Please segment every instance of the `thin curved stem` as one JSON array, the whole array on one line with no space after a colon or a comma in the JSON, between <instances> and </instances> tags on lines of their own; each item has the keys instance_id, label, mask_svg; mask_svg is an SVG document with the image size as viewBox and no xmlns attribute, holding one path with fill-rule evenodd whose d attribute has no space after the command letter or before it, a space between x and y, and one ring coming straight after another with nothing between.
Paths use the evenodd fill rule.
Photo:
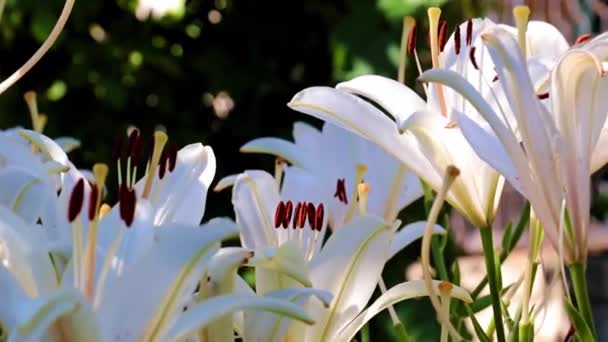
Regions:
<instances>
[{"instance_id":1,"label":"thin curved stem","mask_svg":"<svg viewBox=\"0 0 608 342\"><path fill-rule=\"evenodd\" d=\"M66 0L61 13L56 23L48 37L30 59L27 61L9 77L0 83L0 95L15 83L23 76L38 62L39 62L42 58L55 42L63 29L72 10L75 0Z\"/></svg>"}]
</instances>

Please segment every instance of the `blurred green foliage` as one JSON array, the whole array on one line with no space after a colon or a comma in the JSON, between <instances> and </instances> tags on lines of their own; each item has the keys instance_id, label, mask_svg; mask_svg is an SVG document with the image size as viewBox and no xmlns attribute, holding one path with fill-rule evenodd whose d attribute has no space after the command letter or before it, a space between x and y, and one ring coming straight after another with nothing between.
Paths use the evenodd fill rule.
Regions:
<instances>
[{"instance_id":1,"label":"blurred green foliage","mask_svg":"<svg viewBox=\"0 0 608 342\"><path fill-rule=\"evenodd\" d=\"M37 90L40 110L50 117L45 132L52 137L67 135L81 139L83 147L71 155L78 166L88 167L97 161L109 161L113 142L130 125L136 125L147 135L158 125L164 125L173 141L181 145L199 140L213 147L218 160L217 178L249 168L271 168L273 161L267 157L239 154L238 148L250 139L260 136L278 136L291 139L292 122L309 118L290 111L285 105L297 91L312 85L330 85L366 72L396 77L403 16L415 16L419 23L419 51L423 62L428 56L426 49L426 8L430 5L442 5L451 29L464 18L481 14L482 0L427 0L328 1L316 0L255 2L242 0L186 1L184 7L158 20L139 20L135 15L137 1L123 0L77 0L66 28L53 48L33 70L0 97L0 127L30 126L28 113L23 98L24 91ZM62 1L8 0L0 26L0 77L5 78L29 58L47 36L63 6ZM433 312L427 302L420 300L398 305L398 310L415 340L427 339L438 334ZM413 246L389 264L385 273L388 285L403 281L405 266L417 258L418 246ZM229 191L221 194L210 193L205 218L232 214ZM392 334L389 317L381 316L372 322L372 336L383 341ZM408 221L421 219L424 211L420 204L405 215ZM417 72L410 65L407 74L411 85Z\"/></svg>"}]
</instances>

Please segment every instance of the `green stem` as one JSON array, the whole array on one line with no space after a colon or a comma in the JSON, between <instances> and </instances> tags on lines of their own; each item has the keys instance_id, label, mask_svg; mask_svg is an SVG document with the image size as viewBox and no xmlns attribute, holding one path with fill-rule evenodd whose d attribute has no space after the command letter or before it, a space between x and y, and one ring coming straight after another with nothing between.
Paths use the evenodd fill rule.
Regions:
<instances>
[{"instance_id":1,"label":"green stem","mask_svg":"<svg viewBox=\"0 0 608 342\"><path fill-rule=\"evenodd\" d=\"M403 342L409 342L410 340L404 325L400 322L397 322L393 327L398 341Z\"/></svg>"},{"instance_id":2,"label":"green stem","mask_svg":"<svg viewBox=\"0 0 608 342\"><path fill-rule=\"evenodd\" d=\"M438 275L441 280L449 281L447 269L445 263L443 252L440 245L441 241L438 240L442 237L436 236L432 236L431 248L434 265Z\"/></svg>"},{"instance_id":3,"label":"green stem","mask_svg":"<svg viewBox=\"0 0 608 342\"><path fill-rule=\"evenodd\" d=\"M579 262L576 262L569 265L568 266L576 300L576 306L595 336L597 336L594 322L591 307L586 278L585 265Z\"/></svg>"},{"instance_id":4,"label":"green stem","mask_svg":"<svg viewBox=\"0 0 608 342\"><path fill-rule=\"evenodd\" d=\"M495 324L498 342L502 342L506 341L501 310L501 292L498 286L498 280L495 267L496 267L492 233L491 227L480 228L480 232L485 260L491 297Z\"/></svg>"}]
</instances>

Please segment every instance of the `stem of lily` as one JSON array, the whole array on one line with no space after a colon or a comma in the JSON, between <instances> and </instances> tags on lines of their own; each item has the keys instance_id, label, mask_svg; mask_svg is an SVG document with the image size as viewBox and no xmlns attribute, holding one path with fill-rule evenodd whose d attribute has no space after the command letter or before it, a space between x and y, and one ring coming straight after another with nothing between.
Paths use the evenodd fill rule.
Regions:
<instances>
[{"instance_id":1,"label":"stem of lily","mask_svg":"<svg viewBox=\"0 0 608 342\"><path fill-rule=\"evenodd\" d=\"M502 317L501 306L501 292L498 286L498 279L495 268L495 256L494 252L492 230L490 226L480 229L480 233L488 278L489 287L492 301L493 314L496 327L497 338L499 342L503 342L506 340L505 335Z\"/></svg>"},{"instance_id":2,"label":"stem of lily","mask_svg":"<svg viewBox=\"0 0 608 342\"><path fill-rule=\"evenodd\" d=\"M591 308L586 277L586 266L581 262L575 262L567 266L569 271L576 301L577 308L583 317L595 336L597 336Z\"/></svg>"}]
</instances>

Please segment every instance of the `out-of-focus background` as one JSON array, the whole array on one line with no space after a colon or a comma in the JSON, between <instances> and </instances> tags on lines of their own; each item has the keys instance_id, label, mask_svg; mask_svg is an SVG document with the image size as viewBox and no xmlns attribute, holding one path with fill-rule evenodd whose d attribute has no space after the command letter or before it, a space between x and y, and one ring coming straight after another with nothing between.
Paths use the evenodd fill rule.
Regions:
<instances>
[{"instance_id":1,"label":"out-of-focus background","mask_svg":"<svg viewBox=\"0 0 608 342\"><path fill-rule=\"evenodd\" d=\"M290 110L285 105L297 91L312 85L331 85L360 74L373 73L396 77L403 16L415 16L418 21L418 48L424 67L428 66L426 7L441 5L450 30L466 18L484 15L507 23L511 22L511 7L524 1L438 0L362 0L344 1L304 0L297 1L195 0L80 0L76 4L66 27L59 40L43 60L17 84L0 96L0 128L31 125L22 93L32 89L38 93L39 107L49 118L45 133L52 137L70 135L82 141L84 147L72 153L75 164L87 168L97 161L109 161L114 140L133 124L145 134L150 134L158 124L164 126L172 139L179 145L200 141L213 147L218 161L217 178L251 168L272 169L273 159L238 153L239 147L252 138L262 136L291 137L292 122L311 119ZM0 23L0 77L5 78L22 64L46 38L63 6L61 0L7 0ZM582 33L601 30L608 25L608 5L599 0L544 0L529 2L534 18L552 20L571 41ZM425 300L407 302L396 307L414 340L434 339L439 335L433 313ZM403 280L406 266L417 259L418 248L415 244L387 267L385 277L389 285ZM210 193L205 218L232 214L229 191L221 194ZM381 316L372 322L373 336L380 340L391 336L389 316ZM421 203L417 203L403 215L406 222L424 218ZM408 64L408 84L413 85L418 72ZM458 246L449 250L449 258L465 253L467 248Z\"/></svg>"}]
</instances>

